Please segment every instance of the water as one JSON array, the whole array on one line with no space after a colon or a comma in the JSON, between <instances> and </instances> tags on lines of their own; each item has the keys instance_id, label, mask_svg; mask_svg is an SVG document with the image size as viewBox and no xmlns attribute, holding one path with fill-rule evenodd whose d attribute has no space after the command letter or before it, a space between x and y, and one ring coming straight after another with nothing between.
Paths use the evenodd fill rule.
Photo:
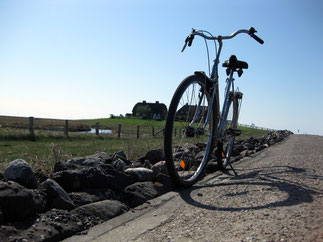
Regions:
<instances>
[{"instance_id":1,"label":"water","mask_svg":"<svg viewBox=\"0 0 323 242\"><path fill-rule=\"evenodd\" d=\"M112 130L106 129L99 129L99 134L111 134L112 132ZM95 134L96 134L96 130L95 128L91 128L91 130L89 131L83 131L79 133Z\"/></svg>"}]
</instances>

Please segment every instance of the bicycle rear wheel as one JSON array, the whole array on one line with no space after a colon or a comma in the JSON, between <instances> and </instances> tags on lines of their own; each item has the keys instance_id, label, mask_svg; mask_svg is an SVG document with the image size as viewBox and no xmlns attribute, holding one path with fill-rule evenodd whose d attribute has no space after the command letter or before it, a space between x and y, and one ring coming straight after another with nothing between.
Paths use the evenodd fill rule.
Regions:
<instances>
[{"instance_id":1,"label":"bicycle rear wheel","mask_svg":"<svg viewBox=\"0 0 323 242\"><path fill-rule=\"evenodd\" d=\"M238 125L239 107L239 102L242 98L242 93L240 92L235 92L233 97L233 93L231 91L229 99L230 97L231 99L228 114L226 126L224 132L223 138L222 140L218 142L217 149L217 158L218 168L222 170L226 168L228 166L231 156L233 149L235 139L235 135L229 130L237 130Z\"/></svg>"},{"instance_id":2,"label":"bicycle rear wheel","mask_svg":"<svg viewBox=\"0 0 323 242\"><path fill-rule=\"evenodd\" d=\"M198 75L192 75L183 80L175 92L170 105L167 117L165 129L164 144L165 157L168 170L173 182L177 185L187 187L192 185L200 179L207 161L214 142L214 134L217 124L217 119L214 110L216 106L215 99L213 105L210 105L211 94L209 93L210 81L205 77ZM209 107L211 109L209 121L206 125L206 121Z\"/></svg>"}]
</instances>

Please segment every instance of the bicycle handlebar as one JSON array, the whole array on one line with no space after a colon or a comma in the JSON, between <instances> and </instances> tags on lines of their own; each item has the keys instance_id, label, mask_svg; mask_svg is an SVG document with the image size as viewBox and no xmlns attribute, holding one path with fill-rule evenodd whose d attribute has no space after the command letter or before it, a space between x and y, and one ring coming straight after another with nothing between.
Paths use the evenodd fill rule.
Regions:
<instances>
[{"instance_id":1,"label":"bicycle handlebar","mask_svg":"<svg viewBox=\"0 0 323 242\"><path fill-rule=\"evenodd\" d=\"M261 44L264 44L264 41L256 35L254 33L258 32L252 27L249 29L249 35L253 38L258 42Z\"/></svg>"},{"instance_id":2,"label":"bicycle handlebar","mask_svg":"<svg viewBox=\"0 0 323 242\"><path fill-rule=\"evenodd\" d=\"M255 34L257 31L252 27L248 30L242 29L235 32L228 36L222 36L220 35L216 37L212 36L208 36L199 31L197 31L194 29L193 29L191 34L186 38L184 46L182 50L182 52L184 51L187 45L190 46L191 46L195 35L197 35L209 40L216 40L220 41L224 39L230 39L234 37L239 34L244 33L248 34L258 42L261 44L264 44L264 41L256 35Z\"/></svg>"}]
</instances>

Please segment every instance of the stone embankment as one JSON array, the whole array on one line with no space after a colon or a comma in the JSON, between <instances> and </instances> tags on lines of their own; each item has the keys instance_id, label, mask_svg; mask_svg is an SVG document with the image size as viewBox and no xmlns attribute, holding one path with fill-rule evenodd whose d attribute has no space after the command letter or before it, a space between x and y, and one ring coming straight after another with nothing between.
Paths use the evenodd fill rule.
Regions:
<instances>
[{"instance_id":1,"label":"stone embankment","mask_svg":"<svg viewBox=\"0 0 323 242\"><path fill-rule=\"evenodd\" d=\"M78 233L85 233L91 227L126 212L131 208L135 207L174 189L167 171L162 150L149 150L145 156L131 162L123 152L118 152L112 155L102 152L86 157L72 159L56 163L54 169L54 173L49 176L35 173L26 161L20 159L12 161L0 176L0 241L58 241ZM245 140L235 141L232 160L235 161L264 149L282 140L292 133L289 131L273 131L260 138L252 138ZM207 174L216 171L216 160L212 158L207 167ZM197 147L190 147L192 154L198 158L202 150Z\"/></svg>"}]
</instances>

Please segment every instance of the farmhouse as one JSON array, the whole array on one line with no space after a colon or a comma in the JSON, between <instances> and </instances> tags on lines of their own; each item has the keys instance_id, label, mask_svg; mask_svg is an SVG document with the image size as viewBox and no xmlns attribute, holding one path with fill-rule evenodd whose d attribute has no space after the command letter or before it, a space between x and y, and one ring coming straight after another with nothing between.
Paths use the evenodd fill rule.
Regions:
<instances>
[{"instance_id":1,"label":"farmhouse","mask_svg":"<svg viewBox=\"0 0 323 242\"><path fill-rule=\"evenodd\" d=\"M176 112L175 120L179 121L192 120L194 116L196 110L196 106L194 105L195 106L187 104L186 104ZM202 114L206 119L207 111L207 106L201 106L199 110L199 113L198 115L200 118Z\"/></svg>"},{"instance_id":2,"label":"farmhouse","mask_svg":"<svg viewBox=\"0 0 323 242\"><path fill-rule=\"evenodd\" d=\"M166 119L167 112L167 108L165 104L161 103L159 103L159 101L154 102L156 103L148 103L145 101L141 102L138 102L133 108L132 113L133 117L137 117L141 118L146 119L163 120Z\"/></svg>"}]
</instances>

